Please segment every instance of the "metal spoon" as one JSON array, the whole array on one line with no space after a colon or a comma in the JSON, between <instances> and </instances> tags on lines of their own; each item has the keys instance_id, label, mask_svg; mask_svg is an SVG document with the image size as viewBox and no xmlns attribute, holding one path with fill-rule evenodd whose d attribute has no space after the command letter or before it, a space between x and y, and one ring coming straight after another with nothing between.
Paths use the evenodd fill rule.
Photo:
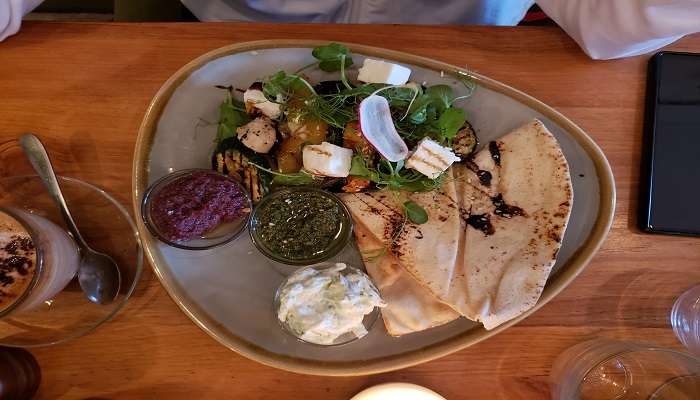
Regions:
<instances>
[{"instance_id":1,"label":"metal spoon","mask_svg":"<svg viewBox=\"0 0 700 400\"><path fill-rule=\"evenodd\" d=\"M68 228L79 248L81 258L78 273L78 278L80 286L90 301L100 304L109 304L115 299L119 291L121 280L120 272L116 263L110 256L92 249L85 241L79 231L69 211L45 148L39 138L29 133L22 136L19 142L25 154L44 184L55 204L59 209Z\"/></svg>"}]
</instances>

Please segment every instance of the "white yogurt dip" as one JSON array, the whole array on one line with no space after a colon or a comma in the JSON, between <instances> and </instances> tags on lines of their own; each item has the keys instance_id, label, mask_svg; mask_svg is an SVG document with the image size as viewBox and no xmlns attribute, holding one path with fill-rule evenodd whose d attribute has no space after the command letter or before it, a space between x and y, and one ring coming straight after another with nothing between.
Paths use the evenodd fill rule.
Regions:
<instances>
[{"instance_id":1,"label":"white yogurt dip","mask_svg":"<svg viewBox=\"0 0 700 400\"><path fill-rule=\"evenodd\" d=\"M359 338L368 333L362 322L365 316L373 311L375 307L383 307L387 304L382 300L377 290L367 275L341 262L329 267L320 269L312 267L301 269L290 276L279 292L279 301L278 318L291 332L304 341L326 345L332 344L339 337L347 333L352 333Z\"/></svg>"}]
</instances>

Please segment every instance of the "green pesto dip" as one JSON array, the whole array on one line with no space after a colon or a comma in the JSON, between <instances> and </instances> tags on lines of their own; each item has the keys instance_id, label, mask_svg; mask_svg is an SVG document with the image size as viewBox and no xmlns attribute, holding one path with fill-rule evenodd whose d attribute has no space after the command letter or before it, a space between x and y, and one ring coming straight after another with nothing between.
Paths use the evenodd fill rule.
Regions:
<instances>
[{"instance_id":1,"label":"green pesto dip","mask_svg":"<svg viewBox=\"0 0 700 400\"><path fill-rule=\"evenodd\" d=\"M283 258L290 260L306 260L317 256L327 250L340 235L342 227L342 206L330 195L314 191L290 191L274 197L260 206L256 228L259 238L270 251Z\"/></svg>"}]
</instances>

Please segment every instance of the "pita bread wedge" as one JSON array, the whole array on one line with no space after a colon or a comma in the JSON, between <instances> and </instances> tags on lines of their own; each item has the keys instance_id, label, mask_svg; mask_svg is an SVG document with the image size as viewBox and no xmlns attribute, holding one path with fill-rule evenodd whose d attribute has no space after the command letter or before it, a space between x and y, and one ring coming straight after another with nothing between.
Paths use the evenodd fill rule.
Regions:
<instances>
[{"instance_id":1,"label":"pita bread wedge","mask_svg":"<svg viewBox=\"0 0 700 400\"><path fill-rule=\"evenodd\" d=\"M428 222L420 226L405 221L395 194L380 192L343 195L343 200L350 210L357 227L356 238L361 251L366 254L388 245L386 255L376 259L364 255L367 269L389 306L382 312L385 323L390 334L399 335L425 329L451 321L459 314L484 324L486 329L492 329L532 308L537 302L556 259L570 215L573 195L568 165L556 140L540 121L534 120L488 144L468 162L454 165L441 190L428 193L403 194L423 207L429 214Z\"/></svg>"},{"instance_id":2,"label":"pita bread wedge","mask_svg":"<svg viewBox=\"0 0 700 400\"><path fill-rule=\"evenodd\" d=\"M458 259L460 221L457 207L447 194L437 192L416 194L410 198L425 208L432 223L419 226L406 221L400 206L401 202L394 198L394 194L387 192L370 192L342 195L343 200L351 212L355 225L355 237L367 270L388 306L382 309L382 316L389 335L398 336L442 325L460 317L458 313L435 297L426 286L414 279L402 264L406 262L423 264L422 269L443 268L444 274L450 270ZM450 184L451 196L455 195L454 184Z\"/></svg>"},{"instance_id":3,"label":"pita bread wedge","mask_svg":"<svg viewBox=\"0 0 700 400\"><path fill-rule=\"evenodd\" d=\"M380 310L388 333L393 336L399 336L420 331L445 324L461 316L448 306L438 301L431 292L412 277L399 263L395 256L390 253L385 253L384 244L373 235L359 222L355 227L355 236L359 248L364 249L363 260L367 271L388 305Z\"/></svg>"},{"instance_id":4,"label":"pita bread wedge","mask_svg":"<svg viewBox=\"0 0 700 400\"><path fill-rule=\"evenodd\" d=\"M492 329L532 308L539 298L559 250L569 217L573 196L568 165L556 140L540 121L533 120L496 141L490 143L473 158L473 162L453 166L458 201L464 223L461 232L459 258L450 270L427 263L402 262L403 266L438 298L468 318L483 323L486 329ZM483 179L484 171L488 172L490 179Z\"/></svg>"}]
</instances>

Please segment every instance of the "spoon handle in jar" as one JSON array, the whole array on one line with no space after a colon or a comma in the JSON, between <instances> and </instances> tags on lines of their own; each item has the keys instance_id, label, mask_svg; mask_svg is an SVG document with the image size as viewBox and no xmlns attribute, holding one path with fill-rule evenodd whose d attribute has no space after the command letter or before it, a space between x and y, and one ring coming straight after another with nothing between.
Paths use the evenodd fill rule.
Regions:
<instances>
[{"instance_id":1,"label":"spoon handle in jar","mask_svg":"<svg viewBox=\"0 0 700 400\"><path fill-rule=\"evenodd\" d=\"M68 228L75 240L84 246L85 242L80 234L72 216L69 211L65 200L60 188L59 183L52 166L48 155L44 146L38 137L30 133L26 133L19 140L20 145L34 169L41 179L45 187L56 205L59 209Z\"/></svg>"}]
</instances>

